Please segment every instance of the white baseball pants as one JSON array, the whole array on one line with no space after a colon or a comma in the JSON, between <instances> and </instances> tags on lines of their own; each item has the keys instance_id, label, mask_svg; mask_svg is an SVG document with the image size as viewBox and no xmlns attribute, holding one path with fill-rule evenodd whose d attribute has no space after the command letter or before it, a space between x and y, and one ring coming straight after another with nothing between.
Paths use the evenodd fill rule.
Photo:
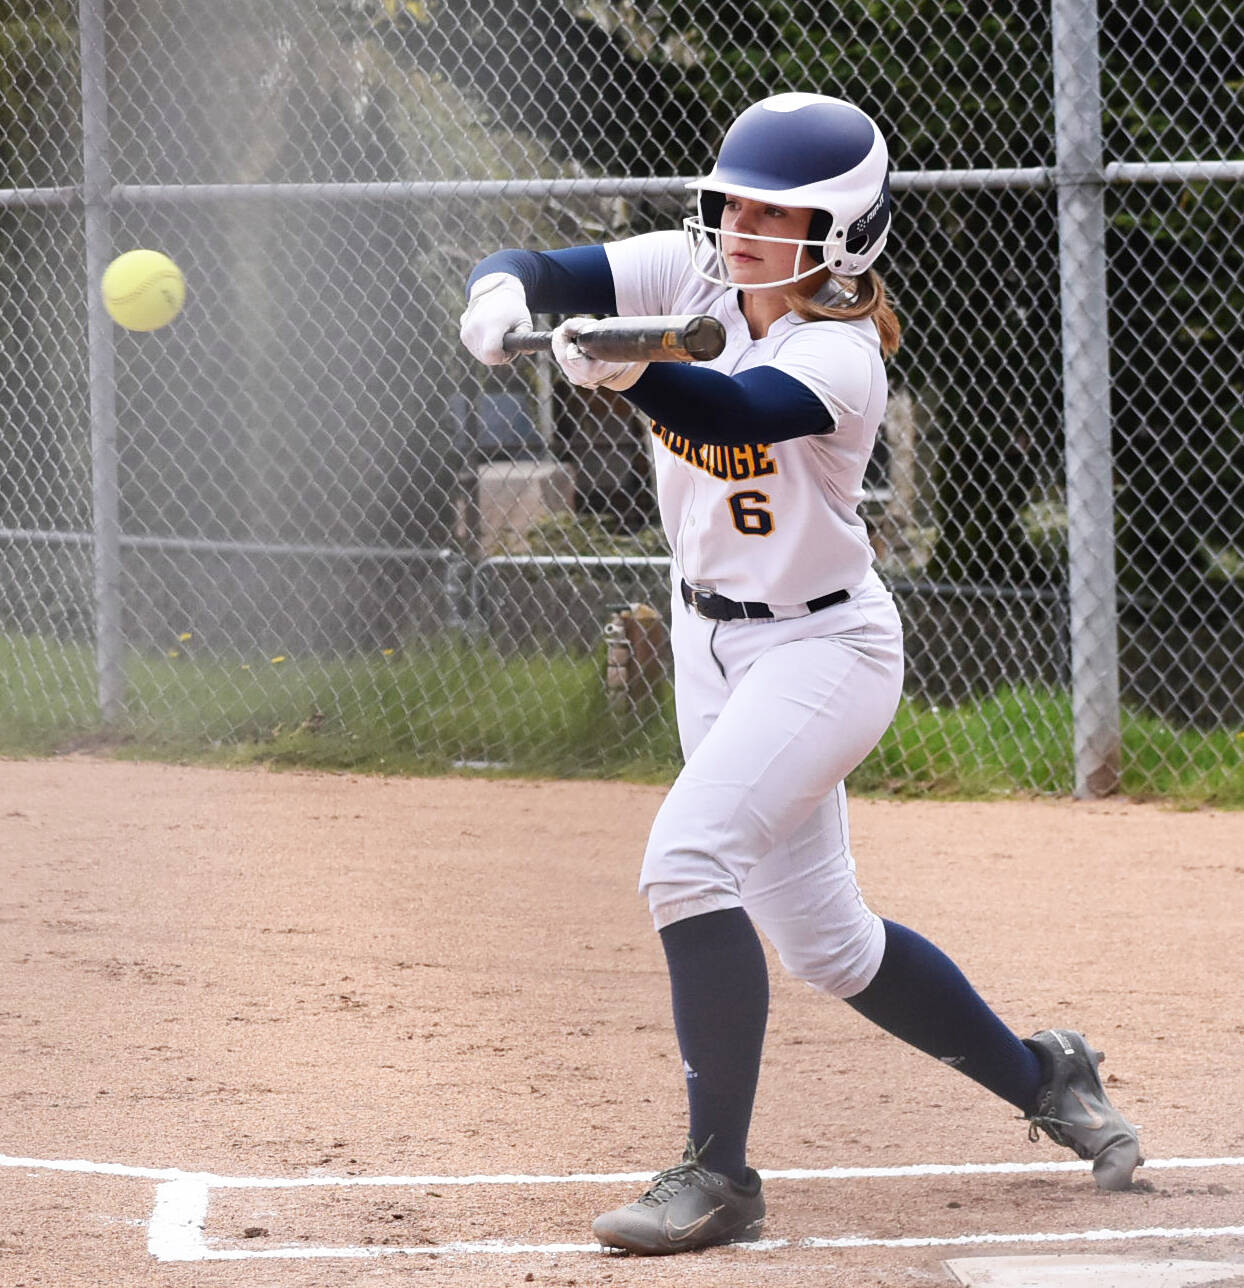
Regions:
<instances>
[{"instance_id":1,"label":"white baseball pants","mask_svg":"<svg viewBox=\"0 0 1244 1288\"><path fill-rule=\"evenodd\" d=\"M893 599L873 572L846 601L813 614L776 620L712 622L698 616L675 591L672 628L677 718L686 763L654 820L644 859L639 890L647 896L657 928L708 912L741 905L793 974L826 993L848 998L866 987L881 965L885 928L860 895L849 843L844 778L872 749L892 721L901 693L903 666L901 625Z\"/></svg>"}]
</instances>

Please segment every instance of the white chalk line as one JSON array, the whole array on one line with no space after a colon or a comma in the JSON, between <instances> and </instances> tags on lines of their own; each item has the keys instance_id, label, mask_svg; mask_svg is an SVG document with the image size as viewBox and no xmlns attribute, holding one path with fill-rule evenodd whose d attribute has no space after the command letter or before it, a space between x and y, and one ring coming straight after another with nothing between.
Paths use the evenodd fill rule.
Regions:
<instances>
[{"instance_id":1,"label":"white chalk line","mask_svg":"<svg viewBox=\"0 0 1244 1288\"><path fill-rule=\"evenodd\" d=\"M204 1239L211 1185L199 1179L181 1179L162 1183L157 1187L155 1203L148 1226L148 1252L159 1261L193 1261L206 1259L213 1254Z\"/></svg>"},{"instance_id":2,"label":"white chalk line","mask_svg":"<svg viewBox=\"0 0 1244 1288\"><path fill-rule=\"evenodd\" d=\"M514 1174L380 1176L346 1176L318 1175L290 1178L229 1176L172 1168L152 1168L78 1160L50 1160L0 1155L0 1167L105 1175L162 1181L198 1181L212 1188L277 1188L375 1186L387 1187L572 1184L631 1184L651 1181L652 1172L618 1173L580 1173L560 1175ZM998 1175L1087 1171L1091 1164L1079 1161L1057 1162L938 1164L934 1163L873 1167L834 1167L819 1169L759 1169L764 1180L849 1180L939 1176ZM1144 1170L1193 1170L1244 1167L1244 1157L1177 1157L1145 1161Z\"/></svg>"},{"instance_id":3,"label":"white chalk line","mask_svg":"<svg viewBox=\"0 0 1244 1288\"><path fill-rule=\"evenodd\" d=\"M421 1245L350 1247L309 1247L293 1245L261 1249L213 1249L203 1237L211 1186L199 1180L181 1180L161 1184L149 1228L148 1251L161 1262L187 1262L264 1259L367 1259L391 1256L601 1254L601 1245L563 1243L533 1244L490 1240ZM986 1233L972 1235L889 1238L850 1236L763 1240L734 1245L744 1250L888 1248L893 1249L945 1248L988 1245L1012 1245L1234 1237L1244 1237L1244 1226L1179 1228L1153 1227L1060 1232Z\"/></svg>"},{"instance_id":4,"label":"white chalk line","mask_svg":"<svg viewBox=\"0 0 1244 1288\"><path fill-rule=\"evenodd\" d=\"M203 1238L213 1188L266 1189L335 1186L524 1185L561 1183L604 1184L641 1182L651 1179L648 1173L576 1174L561 1176L520 1175L357 1177L316 1176L303 1178L227 1177L209 1173L74 1160L46 1160L0 1155L2 1167L160 1180L148 1229L148 1252L160 1262L184 1262L265 1259L365 1259L389 1256L600 1254L600 1245L563 1243L533 1244L490 1240L421 1245L346 1247L287 1246L255 1249L211 1248ZM993 1233L938 1237L872 1238L863 1236L762 1240L736 1245L743 1250L884 1248L903 1249L975 1246L1244 1237L1244 1225L1217 1227L1151 1227L1061 1232ZM890 1167L850 1167L761 1171L764 1179L886 1179L929 1176L961 1176L1085 1171L1086 1162L975 1164L919 1164ZM1244 1157L1154 1159L1144 1165L1153 1170L1194 1170L1244 1166Z\"/></svg>"},{"instance_id":5,"label":"white chalk line","mask_svg":"<svg viewBox=\"0 0 1244 1288\"><path fill-rule=\"evenodd\" d=\"M944 1248L969 1246L1043 1244L1230 1237L1244 1236L1244 1226L1229 1227L1172 1229L1158 1228L1026 1234L987 1234L941 1238L874 1239L860 1237L763 1240L730 1245L741 1250L763 1252L790 1249L850 1249L874 1247L896 1249ZM296 1247L252 1251L205 1249L196 1256L158 1258L164 1261L174 1260L327 1259L364 1259L404 1255L536 1255L603 1254L606 1250L597 1244L509 1244L498 1241L476 1241L424 1246L314 1248Z\"/></svg>"}]
</instances>

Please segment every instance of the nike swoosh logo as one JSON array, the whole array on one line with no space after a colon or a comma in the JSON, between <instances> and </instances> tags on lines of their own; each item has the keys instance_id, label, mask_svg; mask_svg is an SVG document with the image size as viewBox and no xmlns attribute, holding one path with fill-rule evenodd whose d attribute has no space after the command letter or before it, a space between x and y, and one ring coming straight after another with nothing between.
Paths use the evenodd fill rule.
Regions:
<instances>
[{"instance_id":1,"label":"nike swoosh logo","mask_svg":"<svg viewBox=\"0 0 1244 1288\"><path fill-rule=\"evenodd\" d=\"M672 1223L667 1216L665 1223L665 1232L668 1238L674 1242L682 1241L690 1237L700 1230L715 1214L723 1209L724 1204L715 1207L687 1226L679 1226Z\"/></svg>"},{"instance_id":2,"label":"nike swoosh logo","mask_svg":"<svg viewBox=\"0 0 1244 1288\"><path fill-rule=\"evenodd\" d=\"M1099 1130L1106 1125L1104 1117L1087 1103L1081 1094L1072 1089L1072 1094L1080 1104L1084 1111L1088 1122L1087 1124L1091 1130Z\"/></svg>"}]
</instances>

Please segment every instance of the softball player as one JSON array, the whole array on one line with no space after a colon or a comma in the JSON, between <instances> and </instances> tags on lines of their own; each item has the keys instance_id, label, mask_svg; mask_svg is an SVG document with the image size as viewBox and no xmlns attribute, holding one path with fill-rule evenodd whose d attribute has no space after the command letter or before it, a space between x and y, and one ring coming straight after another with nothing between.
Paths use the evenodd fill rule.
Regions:
<instances>
[{"instance_id":1,"label":"softball player","mask_svg":"<svg viewBox=\"0 0 1244 1288\"><path fill-rule=\"evenodd\" d=\"M746 1146L768 1009L766 961L756 929L770 938L787 970L1006 1099L1049 1136L1091 1162L1100 1188L1126 1188L1140 1159L1137 1133L1109 1103L1096 1070L1100 1057L1077 1032L1048 1030L1022 1041L992 1012L953 963L927 939L870 911L860 894L850 847L843 781L885 733L900 699L903 665L900 617L877 574L858 504L886 399L885 358L898 347L899 325L874 268L891 224L886 143L871 118L842 99L783 93L747 108L729 128L711 174L689 185L699 196L685 229L548 252L504 250L481 261L470 278L461 334L467 349L487 364L506 362L502 336L531 324L531 312L632 315L710 313L723 324L728 341L720 358L696 365L604 362L587 357L573 342L586 319L572 316L554 334L554 351L565 376L576 385L616 389L652 419L659 505L671 551L676 709L686 764L655 817L640 876L666 956L691 1114L685 1154L635 1202L599 1217L592 1227L601 1244L637 1253L670 1253L758 1235L765 1211L759 1175L747 1165Z\"/></svg>"}]
</instances>

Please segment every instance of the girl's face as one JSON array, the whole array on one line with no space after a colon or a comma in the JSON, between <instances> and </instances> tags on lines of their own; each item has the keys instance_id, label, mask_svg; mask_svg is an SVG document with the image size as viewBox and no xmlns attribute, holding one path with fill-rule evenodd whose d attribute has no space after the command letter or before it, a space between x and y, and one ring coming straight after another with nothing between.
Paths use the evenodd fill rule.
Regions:
<instances>
[{"instance_id":1,"label":"girl's face","mask_svg":"<svg viewBox=\"0 0 1244 1288\"><path fill-rule=\"evenodd\" d=\"M810 258L807 246L751 240L748 235L799 240L807 237L813 213L812 209L783 207L727 194L721 217L721 249L729 277L740 288L747 290L750 283L780 282L812 267L816 261ZM819 287L824 279L818 273L794 284L794 289L810 293ZM788 286L769 288L787 290Z\"/></svg>"}]
</instances>

